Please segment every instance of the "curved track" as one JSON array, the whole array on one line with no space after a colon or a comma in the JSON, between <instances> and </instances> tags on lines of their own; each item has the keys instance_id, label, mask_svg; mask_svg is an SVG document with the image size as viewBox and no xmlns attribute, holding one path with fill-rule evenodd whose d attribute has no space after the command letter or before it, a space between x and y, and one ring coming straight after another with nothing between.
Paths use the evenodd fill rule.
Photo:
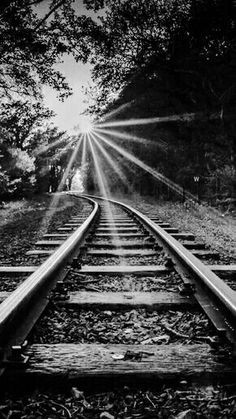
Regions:
<instances>
[{"instance_id":1,"label":"curved track","mask_svg":"<svg viewBox=\"0 0 236 419\"><path fill-rule=\"evenodd\" d=\"M213 272L213 266L206 263L206 256L214 257L202 244L195 242L191 234L181 233L157 218L150 219L127 205L118 202L97 197L82 197L93 205L93 211L79 227L84 217L72 217L69 223L53 234L48 234L36 244L40 249L29 253L36 257L51 247L55 248L50 257L39 267L26 267L33 272L16 290L3 301L0 307L0 335L2 351L2 370L7 378L30 380L37 379L85 380L94 385L96 380L114 382L114 380L130 381L136 380L164 380L188 378L197 379L203 374L210 379L232 379L235 375L236 367L234 359L236 302L235 292ZM66 319L67 329L60 341L55 331L61 318ZM2 268L2 272L22 273L25 268ZM50 302L57 305L50 308L53 312L42 314ZM69 237L62 243L54 240L62 234ZM77 334L71 331L71 326L79 328ZM184 317L189 324L181 325ZM29 346L24 342L29 334ZM31 330L40 317L36 329ZM62 321L61 328L66 326Z\"/></svg>"}]
</instances>

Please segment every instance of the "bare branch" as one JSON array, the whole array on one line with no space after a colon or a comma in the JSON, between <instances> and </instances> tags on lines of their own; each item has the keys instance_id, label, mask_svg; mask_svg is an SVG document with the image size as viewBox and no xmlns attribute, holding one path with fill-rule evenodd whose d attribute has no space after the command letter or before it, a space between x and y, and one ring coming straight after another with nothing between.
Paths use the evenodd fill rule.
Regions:
<instances>
[{"instance_id":1,"label":"bare branch","mask_svg":"<svg viewBox=\"0 0 236 419\"><path fill-rule=\"evenodd\" d=\"M44 17L35 27L34 30L37 30L51 15L59 8L64 4L66 0L62 0L52 8Z\"/></svg>"},{"instance_id":2,"label":"bare branch","mask_svg":"<svg viewBox=\"0 0 236 419\"><path fill-rule=\"evenodd\" d=\"M42 2L44 1L42 0L36 0L31 2L27 5L30 6L41 3Z\"/></svg>"}]
</instances>

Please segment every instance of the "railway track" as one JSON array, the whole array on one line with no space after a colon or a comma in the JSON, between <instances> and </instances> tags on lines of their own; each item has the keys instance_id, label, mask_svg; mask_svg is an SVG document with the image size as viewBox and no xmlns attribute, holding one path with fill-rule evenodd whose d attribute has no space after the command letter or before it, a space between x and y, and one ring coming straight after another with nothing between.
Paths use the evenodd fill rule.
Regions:
<instances>
[{"instance_id":1,"label":"railway track","mask_svg":"<svg viewBox=\"0 0 236 419\"><path fill-rule=\"evenodd\" d=\"M84 213L71 217L70 221L52 233L45 234L28 254L32 258L46 258L41 265L0 267L1 280L6 276L15 281L25 280L11 293L5 291L0 294L1 377L2 383L77 382L93 388L105 383L109 385L147 383L154 385L160 382L202 381L207 382L225 381L232 382L236 375L235 349L236 335L236 294L232 287L236 270L235 265L217 264L218 254L205 248L204 243L198 243L192 234L181 232L154 216L149 218L122 203L94 197L83 197L89 205Z\"/></svg>"}]
</instances>

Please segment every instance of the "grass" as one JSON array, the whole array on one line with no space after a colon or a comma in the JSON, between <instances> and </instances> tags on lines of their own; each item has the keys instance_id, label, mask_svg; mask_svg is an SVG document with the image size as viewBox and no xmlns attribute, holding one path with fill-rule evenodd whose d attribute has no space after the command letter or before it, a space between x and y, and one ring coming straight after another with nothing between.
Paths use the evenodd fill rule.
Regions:
<instances>
[{"instance_id":1,"label":"grass","mask_svg":"<svg viewBox=\"0 0 236 419\"><path fill-rule=\"evenodd\" d=\"M232 263L236 263L235 253L236 243L236 217L232 215L225 215L218 210L209 206L194 204L184 204L179 202L159 201L152 197L144 197L139 195L135 195L131 197L122 200L145 214L151 214L159 216L164 221L170 222L171 226L179 228L180 231L193 233L197 239L202 241L212 249L218 251L227 258L229 258Z\"/></svg>"}]
</instances>

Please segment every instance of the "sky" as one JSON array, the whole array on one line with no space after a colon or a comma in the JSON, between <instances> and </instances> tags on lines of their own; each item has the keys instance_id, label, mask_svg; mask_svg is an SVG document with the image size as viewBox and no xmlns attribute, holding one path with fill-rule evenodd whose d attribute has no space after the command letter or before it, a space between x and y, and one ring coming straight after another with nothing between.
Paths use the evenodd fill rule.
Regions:
<instances>
[{"instance_id":1,"label":"sky","mask_svg":"<svg viewBox=\"0 0 236 419\"><path fill-rule=\"evenodd\" d=\"M57 114L56 117L52 118L52 122L61 130L65 130L69 133L74 132L74 126L78 125L80 119L80 115L86 110L86 98L83 91L83 87L88 87L91 82L91 65L89 64L77 63L72 56L65 55L63 63L60 63L55 66L66 78L69 85L73 90L73 95L61 102L57 97L57 92L53 89L47 86L42 87L45 100L45 105L51 109ZM45 1L36 6L36 10L39 16L44 16L48 10L49 0L43 0ZM76 0L75 4L76 10L80 13L88 14L90 16L94 16L93 12L84 9L82 0Z\"/></svg>"},{"instance_id":2,"label":"sky","mask_svg":"<svg viewBox=\"0 0 236 419\"><path fill-rule=\"evenodd\" d=\"M53 89L47 86L43 87L43 91L45 100L45 105L54 111L57 115L51 120L62 130L66 130L72 133L74 125L78 125L79 119L79 115L83 113L87 106L85 102L86 98L83 92L83 86L87 87L90 81L91 83L91 68L89 64L76 63L72 56L65 56L63 63L55 66L66 78L70 86L73 90L73 95L61 102L57 97L57 92Z\"/></svg>"}]
</instances>

